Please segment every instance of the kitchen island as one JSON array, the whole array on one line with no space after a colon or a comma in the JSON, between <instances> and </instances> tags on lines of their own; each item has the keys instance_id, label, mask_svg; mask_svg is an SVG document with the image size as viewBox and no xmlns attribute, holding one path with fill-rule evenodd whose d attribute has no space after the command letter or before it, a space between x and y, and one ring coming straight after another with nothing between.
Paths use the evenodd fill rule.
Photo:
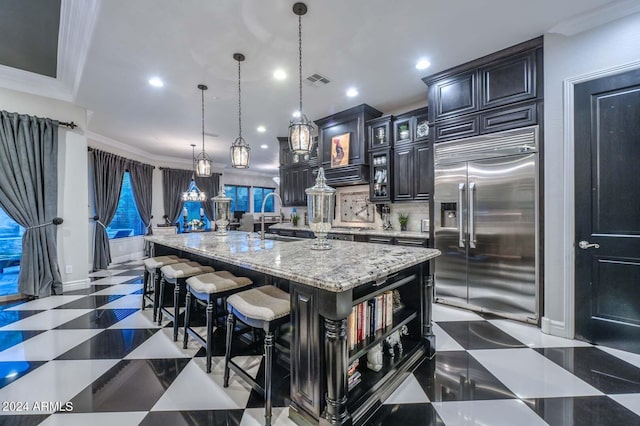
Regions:
<instances>
[{"instance_id":1,"label":"kitchen island","mask_svg":"<svg viewBox=\"0 0 640 426\"><path fill-rule=\"evenodd\" d=\"M359 243L348 241L331 241L332 250L311 251L312 240L286 241L251 239L252 234L231 231L225 237L212 233L188 234L144 237L151 243L153 255L175 254L250 277L257 284L274 284L289 291L291 298L291 350L290 417L298 424L362 424L398 386L410 370L435 352L434 338L431 328L432 279L429 273L429 261L441 253L432 249ZM388 323L357 342L353 339L354 323L348 319L356 307L374 301L385 293L393 293L394 305ZM397 344L384 359L382 369L376 372L366 368L368 351L381 349L384 339L395 337L400 340L400 349ZM349 389L349 366L358 369L361 382Z\"/></svg>"}]
</instances>

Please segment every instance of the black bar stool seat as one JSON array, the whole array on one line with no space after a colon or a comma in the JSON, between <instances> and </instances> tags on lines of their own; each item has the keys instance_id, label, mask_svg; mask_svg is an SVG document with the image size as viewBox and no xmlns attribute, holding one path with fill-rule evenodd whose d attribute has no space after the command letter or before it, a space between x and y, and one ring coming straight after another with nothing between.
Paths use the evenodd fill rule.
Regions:
<instances>
[{"instance_id":1,"label":"black bar stool seat","mask_svg":"<svg viewBox=\"0 0 640 426\"><path fill-rule=\"evenodd\" d=\"M173 320L173 340L177 342L178 330L179 304L180 292L185 289L185 285L186 279L193 276L215 271L212 267L199 264L198 262L189 261L162 266L161 271L162 276L160 288L158 325L161 325L163 313ZM167 310L163 309L165 283L174 285L174 294L173 315Z\"/></svg>"},{"instance_id":2,"label":"black bar stool seat","mask_svg":"<svg viewBox=\"0 0 640 426\"><path fill-rule=\"evenodd\" d=\"M253 283L252 280L246 277L238 277L227 271L217 271L190 277L186 280L187 290L186 297L185 328L184 332L183 349L187 348L189 332L202 344L206 346L206 372L211 373L212 343L212 339L214 319L218 318L217 305L219 299L224 299L229 296L245 289ZM206 339L203 338L190 328L190 314L193 302L194 301L206 307Z\"/></svg>"},{"instance_id":3,"label":"black bar stool seat","mask_svg":"<svg viewBox=\"0 0 640 426\"><path fill-rule=\"evenodd\" d=\"M227 311L228 309L224 380L224 387L228 387L230 368L265 397L265 426L270 426L272 413L271 388L273 361L274 331L281 325L290 321L290 298L288 293L272 285L266 285L235 293L227 298ZM234 328L236 319L251 327L263 329L265 333L264 345L265 361L265 373L264 388L237 364L231 358L231 347Z\"/></svg>"}]
</instances>

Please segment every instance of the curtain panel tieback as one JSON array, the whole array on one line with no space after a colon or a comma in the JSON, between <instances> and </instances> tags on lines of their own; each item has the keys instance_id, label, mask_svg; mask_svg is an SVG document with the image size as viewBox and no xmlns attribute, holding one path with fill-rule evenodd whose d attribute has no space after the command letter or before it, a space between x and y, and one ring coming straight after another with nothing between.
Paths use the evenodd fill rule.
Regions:
<instances>
[{"instance_id":1,"label":"curtain panel tieback","mask_svg":"<svg viewBox=\"0 0 640 426\"><path fill-rule=\"evenodd\" d=\"M24 228L26 229L24 230L29 230L43 227L51 225L61 225L59 224L63 223L63 219L58 217L57 217L53 219L52 220L52 221L37 225Z\"/></svg>"}]
</instances>

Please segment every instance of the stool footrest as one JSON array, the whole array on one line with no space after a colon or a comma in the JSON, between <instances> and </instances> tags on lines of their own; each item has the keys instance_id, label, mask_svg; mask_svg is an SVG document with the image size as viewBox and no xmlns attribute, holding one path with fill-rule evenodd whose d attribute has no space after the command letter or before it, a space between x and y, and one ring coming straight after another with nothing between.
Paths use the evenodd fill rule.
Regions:
<instances>
[{"instance_id":1,"label":"stool footrest","mask_svg":"<svg viewBox=\"0 0 640 426\"><path fill-rule=\"evenodd\" d=\"M228 365L231 370L252 386L252 388L258 392L264 399L265 396L265 391L264 387L257 382L254 378L249 375L237 364L233 360L229 360Z\"/></svg>"}]
</instances>

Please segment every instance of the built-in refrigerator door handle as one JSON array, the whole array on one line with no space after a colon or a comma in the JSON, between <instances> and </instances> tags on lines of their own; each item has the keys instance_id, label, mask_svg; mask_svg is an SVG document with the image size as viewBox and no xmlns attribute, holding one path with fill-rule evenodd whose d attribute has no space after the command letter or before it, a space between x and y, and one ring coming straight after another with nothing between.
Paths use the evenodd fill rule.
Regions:
<instances>
[{"instance_id":1,"label":"built-in refrigerator door handle","mask_svg":"<svg viewBox=\"0 0 640 426\"><path fill-rule=\"evenodd\" d=\"M470 182L469 185L469 248L476 248L475 218L475 194L476 186L475 182Z\"/></svg>"},{"instance_id":2,"label":"built-in refrigerator door handle","mask_svg":"<svg viewBox=\"0 0 640 426\"><path fill-rule=\"evenodd\" d=\"M459 247L465 247L465 238L463 226L463 219L462 210L464 198L465 184L461 182L458 186L458 202L456 210L458 230L459 232Z\"/></svg>"}]
</instances>

